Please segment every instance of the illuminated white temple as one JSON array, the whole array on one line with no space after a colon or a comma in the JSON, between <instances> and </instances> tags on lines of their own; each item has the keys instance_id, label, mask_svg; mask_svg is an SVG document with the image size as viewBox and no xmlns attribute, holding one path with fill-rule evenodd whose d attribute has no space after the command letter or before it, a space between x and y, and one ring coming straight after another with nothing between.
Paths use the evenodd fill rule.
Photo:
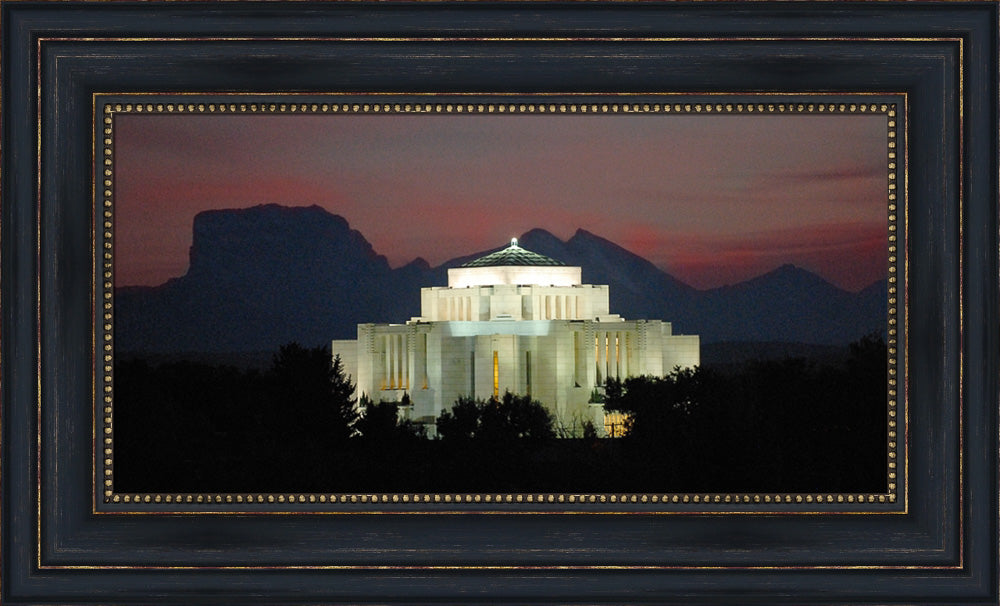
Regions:
<instances>
[{"instance_id":1,"label":"illuminated white temple","mask_svg":"<svg viewBox=\"0 0 1000 606\"><path fill-rule=\"evenodd\" d=\"M577 435L584 421L591 421L600 432L606 424L602 405L592 402L606 378L666 374L674 368L699 365L699 338L695 335L673 335L670 322L658 320L626 320L609 311L609 286L581 284L581 269L519 247L515 238L508 247L448 270L448 286L421 289L421 315L403 324L359 324L357 340L334 340L331 348L357 383L357 395L365 394L372 400L398 401L408 392L413 409L403 412L412 420L426 424L432 433L435 418L463 395L487 398L509 392L528 395L546 405L555 418L557 427Z\"/></svg>"}]
</instances>

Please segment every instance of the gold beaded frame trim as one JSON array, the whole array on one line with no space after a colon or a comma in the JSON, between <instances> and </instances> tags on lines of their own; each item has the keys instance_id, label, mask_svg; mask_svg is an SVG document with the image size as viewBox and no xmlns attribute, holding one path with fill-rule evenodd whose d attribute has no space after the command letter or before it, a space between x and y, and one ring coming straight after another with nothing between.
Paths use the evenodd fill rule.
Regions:
<instances>
[{"instance_id":1,"label":"gold beaded frame trim","mask_svg":"<svg viewBox=\"0 0 1000 606\"><path fill-rule=\"evenodd\" d=\"M908 511L907 485L906 370L906 315L907 264L906 259L907 176L905 147L907 95L858 93L831 95L826 93L776 94L645 94L637 95L518 95L516 100L505 95L309 95L307 100L295 95L94 95L95 171L94 203L95 271L102 278L95 282L96 307L95 372L93 513L316 514L450 513L553 514L710 514L768 512L788 514L902 514ZM886 395L887 406L886 465L887 489L885 493L595 493L418 493L123 493L114 488L114 139L115 117L124 114L297 114L301 115L346 114L747 114L878 114L886 117L888 173L886 179L888 261L886 339L888 356Z\"/></svg>"}]
</instances>

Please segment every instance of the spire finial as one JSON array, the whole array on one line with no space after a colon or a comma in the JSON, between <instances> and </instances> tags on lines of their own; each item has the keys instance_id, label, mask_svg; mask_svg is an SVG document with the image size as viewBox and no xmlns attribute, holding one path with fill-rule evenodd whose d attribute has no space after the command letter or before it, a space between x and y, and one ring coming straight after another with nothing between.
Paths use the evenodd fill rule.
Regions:
<instances>
[{"instance_id":1,"label":"spire finial","mask_svg":"<svg viewBox=\"0 0 1000 606\"><path fill-rule=\"evenodd\" d=\"M514 247L518 246L518 241L516 237L515 238L511 238L510 246Z\"/></svg>"}]
</instances>

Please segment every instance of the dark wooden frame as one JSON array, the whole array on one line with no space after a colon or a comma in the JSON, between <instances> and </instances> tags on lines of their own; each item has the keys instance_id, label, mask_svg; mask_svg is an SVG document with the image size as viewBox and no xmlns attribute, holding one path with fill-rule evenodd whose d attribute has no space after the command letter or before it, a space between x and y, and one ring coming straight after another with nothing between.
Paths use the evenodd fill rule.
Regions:
<instances>
[{"instance_id":1,"label":"dark wooden frame","mask_svg":"<svg viewBox=\"0 0 1000 606\"><path fill-rule=\"evenodd\" d=\"M2 3L2 208L0 214L0 366L2 599L9 603L201 602L522 601L781 603L997 603L998 423L997 74L998 5L994 2L910 3L431 3ZM91 232L92 100L94 93L189 92L623 93L688 92L906 94L909 111L907 373L909 423L909 498L905 514L785 514L749 509L742 515L621 513L621 508L566 516L558 507L517 515L449 514L242 514L186 515L96 513L91 482L95 342L93 253L98 240Z\"/></svg>"}]
</instances>

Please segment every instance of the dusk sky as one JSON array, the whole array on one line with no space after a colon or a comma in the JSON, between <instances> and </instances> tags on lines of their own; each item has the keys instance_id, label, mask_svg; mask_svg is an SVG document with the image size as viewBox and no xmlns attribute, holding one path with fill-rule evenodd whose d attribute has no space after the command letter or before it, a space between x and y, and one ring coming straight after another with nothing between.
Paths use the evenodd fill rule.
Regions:
<instances>
[{"instance_id":1,"label":"dusk sky","mask_svg":"<svg viewBox=\"0 0 1000 606\"><path fill-rule=\"evenodd\" d=\"M248 115L127 115L115 117L116 285L155 285L187 272L193 217L202 210L249 207L270 202L289 206L318 205L344 218L396 267L421 256L434 266L454 257L500 246L531 228L543 228L565 240L579 227L619 244L698 289L742 281L791 262L847 290L856 291L887 275L887 118L883 115Z\"/></svg>"}]
</instances>

